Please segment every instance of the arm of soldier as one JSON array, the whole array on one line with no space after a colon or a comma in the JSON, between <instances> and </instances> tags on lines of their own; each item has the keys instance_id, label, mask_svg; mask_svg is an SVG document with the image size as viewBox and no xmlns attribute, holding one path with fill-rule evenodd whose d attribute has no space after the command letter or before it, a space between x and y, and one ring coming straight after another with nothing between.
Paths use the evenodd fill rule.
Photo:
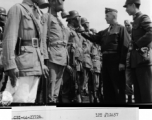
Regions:
<instances>
[{"instance_id":1,"label":"arm of soldier","mask_svg":"<svg viewBox=\"0 0 152 120\"><path fill-rule=\"evenodd\" d=\"M125 70L126 58L129 46L129 44L130 38L128 33L125 27L121 27L120 32L120 47L119 45L120 49L120 57L119 68L120 72L121 70Z\"/></svg>"},{"instance_id":2,"label":"arm of soldier","mask_svg":"<svg viewBox=\"0 0 152 120\"><path fill-rule=\"evenodd\" d=\"M93 42L100 45L101 43L100 42L102 35L103 32L101 31L99 32L95 35L90 34L85 32L81 33L83 37L84 37L92 42Z\"/></svg>"},{"instance_id":3,"label":"arm of soldier","mask_svg":"<svg viewBox=\"0 0 152 120\"><path fill-rule=\"evenodd\" d=\"M8 18L6 22L4 33L3 40L3 60L4 70L7 71L8 71L8 73L11 79L12 86L15 86L16 82L15 83L16 79L16 75L18 75L17 72L18 74L18 70L15 60L15 51L14 53L16 45L18 36L18 32L21 18L21 11L19 6L17 5L16 5L14 6L9 10L8 14Z\"/></svg>"},{"instance_id":4,"label":"arm of soldier","mask_svg":"<svg viewBox=\"0 0 152 120\"><path fill-rule=\"evenodd\" d=\"M42 37L41 42L42 40L41 45L42 43L41 47L42 45L41 49L43 53L43 62L44 60L43 65L43 73L45 78L49 77L49 70L47 66L48 66L48 59L49 59L48 55L47 42L48 38L47 37L48 28L49 22L48 24L49 21L48 20L49 14L47 13L45 14L43 14L42 19L43 23L44 23L42 27Z\"/></svg>"},{"instance_id":5,"label":"arm of soldier","mask_svg":"<svg viewBox=\"0 0 152 120\"><path fill-rule=\"evenodd\" d=\"M42 27L42 33L41 31L42 36L42 40L41 44L42 44L41 50L43 51L44 60L49 59L48 55L47 42L48 37L47 39L48 25L48 14L43 14L42 19L43 23L44 23Z\"/></svg>"},{"instance_id":6,"label":"arm of soldier","mask_svg":"<svg viewBox=\"0 0 152 120\"><path fill-rule=\"evenodd\" d=\"M149 46L152 41L152 24L150 19L147 15L143 15L142 18L142 22L140 23L142 27L146 32L146 34L140 38L138 39L140 40L137 40L136 44L139 48L144 47L145 47Z\"/></svg>"}]
</instances>

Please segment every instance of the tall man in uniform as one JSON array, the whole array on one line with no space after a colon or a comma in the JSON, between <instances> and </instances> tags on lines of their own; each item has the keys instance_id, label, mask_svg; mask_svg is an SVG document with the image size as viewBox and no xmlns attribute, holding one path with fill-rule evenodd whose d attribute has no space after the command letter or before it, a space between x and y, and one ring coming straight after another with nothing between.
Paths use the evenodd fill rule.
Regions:
<instances>
[{"instance_id":1,"label":"tall man in uniform","mask_svg":"<svg viewBox=\"0 0 152 120\"><path fill-rule=\"evenodd\" d=\"M50 7L49 10L48 27L47 37L48 57L49 61L48 66L50 71L49 84L49 93L48 95L49 101L47 102L52 103L57 103L58 101L59 92L62 81L62 79L65 67L67 66L68 56L67 48L66 48L69 37L69 34L67 30L60 20L57 14L59 12L64 10L63 8L64 4L64 0L48 0L49 2Z\"/></svg>"},{"instance_id":2,"label":"tall man in uniform","mask_svg":"<svg viewBox=\"0 0 152 120\"><path fill-rule=\"evenodd\" d=\"M5 28L4 32L3 41L3 59L4 69L7 73L9 77L9 79L7 83L5 91L3 93L2 101L4 102L8 102L12 101L18 103L34 103L36 98L37 93L37 89L40 77L43 73L46 77L48 71L47 67L43 64L43 60L42 51L40 50L41 42L41 14L37 5L43 1L37 0L23 0L22 4L17 4L10 8L10 9L8 13L8 17Z\"/></svg>"},{"instance_id":3,"label":"tall man in uniform","mask_svg":"<svg viewBox=\"0 0 152 120\"><path fill-rule=\"evenodd\" d=\"M124 6L122 6L126 8L126 12L130 15L133 16L133 23L132 34L133 48L131 51L131 67L134 77L134 87L135 101L136 103L141 102L152 102L152 24L150 19L149 16L144 14L140 12L139 8L141 3L140 0L127 0Z\"/></svg>"},{"instance_id":4,"label":"tall man in uniform","mask_svg":"<svg viewBox=\"0 0 152 120\"><path fill-rule=\"evenodd\" d=\"M104 99L106 103L125 103L125 67L128 44L129 44L128 34L126 30L122 25L118 24L117 19L117 10L109 8L107 8L105 9L106 19L107 23L110 24L109 28L105 29L106 30L101 31L95 35L88 35L84 34L82 35L89 39L91 40L91 41L101 45L102 56L103 62L102 70L103 76L103 89Z\"/></svg>"}]
</instances>

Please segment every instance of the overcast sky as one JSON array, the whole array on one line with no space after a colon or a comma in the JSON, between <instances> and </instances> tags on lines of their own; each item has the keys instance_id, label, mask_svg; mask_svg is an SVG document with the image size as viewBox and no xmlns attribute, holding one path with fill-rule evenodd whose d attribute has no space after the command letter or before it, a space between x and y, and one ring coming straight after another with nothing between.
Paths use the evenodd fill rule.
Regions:
<instances>
[{"instance_id":1,"label":"overcast sky","mask_svg":"<svg viewBox=\"0 0 152 120\"><path fill-rule=\"evenodd\" d=\"M111 8L117 9L118 11L118 21L120 24L124 24L124 20L128 19L128 20L132 21L132 17L128 15L123 7L123 4L124 6L126 0L65 0L65 10L68 11L73 10L77 10L82 17L86 17L90 23L90 27L93 28L94 28L98 31L105 29L108 26L105 20L105 9L106 7ZM140 11L141 9L142 13L149 15L151 18L152 20L152 0L141 0L141 6ZM6 9L8 11L10 7L17 3L20 3L24 0L0 0L0 5ZM66 23L64 19L63 22L66 26ZM45 12L46 12L46 10L42 10ZM150 6L151 4L151 8ZM60 14L59 15L60 17Z\"/></svg>"}]
</instances>

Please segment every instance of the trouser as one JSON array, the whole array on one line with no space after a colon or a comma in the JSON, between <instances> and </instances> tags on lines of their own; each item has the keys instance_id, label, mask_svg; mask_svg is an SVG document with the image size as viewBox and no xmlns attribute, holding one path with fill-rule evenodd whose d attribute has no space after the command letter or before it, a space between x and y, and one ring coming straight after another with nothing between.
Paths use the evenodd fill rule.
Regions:
<instances>
[{"instance_id":1,"label":"trouser","mask_svg":"<svg viewBox=\"0 0 152 120\"><path fill-rule=\"evenodd\" d=\"M134 82L133 80L134 84L134 88L135 102L138 103L151 103L152 101L152 66L141 66L143 67L138 67L134 69L132 69L132 71L134 75L134 80L133 78Z\"/></svg>"},{"instance_id":2,"label":"trouser","mask_svg":"<svg viewBox=\"0 0 152 120\"><path fill-rule=\"evenodd\" d=\"M125 78L125 71L123 70L124 71L119 71L119 67L118 69L120 59L118 54L116 53L112 53L114 54L107 54L103 55L103 65L102 69L103 77L103 89L104 99L105 103L125 103L125 85L126 87Z\"/></svg>"},{"instance_id":3,"label":"trouser","mask_svg":"<svg viewBox=\"0 0 152 120\"><path fill-rule=\"evenodd\" d=\"M84 68L84 85L83 86L88 84L87 88L88 86L89 98L90 103L93 103L94 97L93 98L94 92L93 90L94 84L92 73L89 68Z\"/></svg>"},{"instance_id":4,"label":"trouser","mask_svg":"<svg viewBox=\"0 0 152 120\"><path fill-rule=\"evenodd\" d=\"M49 100L48 99L49 103L56 103L58 99L59 93L60 88L62 80L64 69L66 67L59 65L58 65L54 63L49 62L48 66L50 74L49 79L49 88L48 86L49 90L49 96L48 94Z\"/></svg>"},{"instance_id":5,"label":"trouser","mask_svg":"<svg viewBox=\"0 0 152 120\"><path fill-rule=\"evenodd\" d=\"M100 79L99 76L100 78L100 73L98 73L94 72L93 75L93 93L94 101L95 103L99 102L99 96L102 94L98 92L101 92L101 90L99 90L99 88L101 81L100 83Z\"/></svg>"},{"instance_id":6,"label":"trouser","mask_svg":"<svg viewBox=\"0 0 152 120\"><path fill-rule=\"evenodd\" d=\"M77 86L75 86L76 92L76 100L78 103L82 103L82 94L84 79L84 73L81 71L76 71L76 81L75 85Z\"/></svg>"},{"instance_id":7,"label":"trouser","mask_svg":"<svg viewBox=\"0 0 152 120\"><path fill-rule=\"evenodd\" d=\"M12 87L9 77L6 85L6 87L5 91L9 92L9 94L10 92L13 98L13 103L34 103L36 98L38 85L39 79L41 77L35 76L29 76L25 77L19 77L16 82L16 86L14 87Z\"/></svg>"},{"instance_id":8,"label":"trouser","mask_svg":"<svg viewBox=\"0 0 152 120\"><path fill-rule=\"evenodd\" d=\"M63 75L63 83L60 90L61 99L62 103L70 103L74 100L75 94L75 82L74 84L75 79L75 75L73 74L75 74L75 70L73 68L73 73L70 73L66 68Z\"/></svg>"}]
</instances>

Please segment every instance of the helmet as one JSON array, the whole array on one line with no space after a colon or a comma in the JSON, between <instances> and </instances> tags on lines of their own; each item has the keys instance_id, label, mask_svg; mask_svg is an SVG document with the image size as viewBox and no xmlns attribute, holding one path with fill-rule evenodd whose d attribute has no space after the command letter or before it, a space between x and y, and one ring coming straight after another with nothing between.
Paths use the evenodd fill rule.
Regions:
<instances>
[{"instance_id":1,"label":"helmet","mask_svg":"<svg viewBox=\"0 0 152 120\"><path fill-rule=\"evenodd\" d=\"M5 8L1 7L0 8L0 15L2 15L6 16L6 12Z\"/></svg>"},{"instance_id":2,"label":"helmet","mask_svg":"<svg viewBox=\"0 0 152 120\"><path fill-rule=\"evenodd\" d=\"M35 0L35 2L39 7L39 8L43 9L49 7L49 3L45 2L45 0Z\"/></svg>"},{"instance_id":3,"label":"helmet","mask_svg":"<svg viewBox=\"0 0 152 120\"><path fill-rule=\"evenodd\" d=\"M65 21L67 21L74 18L79 17L81 17L77 11L73 10L74 11L69 11L69 15L67 16L67 20Z\"/></svg>"},{"instance_id":4,"label":"helmet","mask_svg":"<svg viewBox=\"0 0 152 120\"><path fill-rule=\"evenodd\" d=\"M67 18L69 14L63 10L61 14L62 19L63 18Z\"/></svg>"},{"instance_id":5,"label":"helmet","mask_svg":"<svg viewBox=\"0 0 152 120\"><path fill-rule=\"evenodd\" d=\"M87 19L83 17L81 19L81 23L82 25L86 23L89 23Z\"/></svg>"}]
</instances>

